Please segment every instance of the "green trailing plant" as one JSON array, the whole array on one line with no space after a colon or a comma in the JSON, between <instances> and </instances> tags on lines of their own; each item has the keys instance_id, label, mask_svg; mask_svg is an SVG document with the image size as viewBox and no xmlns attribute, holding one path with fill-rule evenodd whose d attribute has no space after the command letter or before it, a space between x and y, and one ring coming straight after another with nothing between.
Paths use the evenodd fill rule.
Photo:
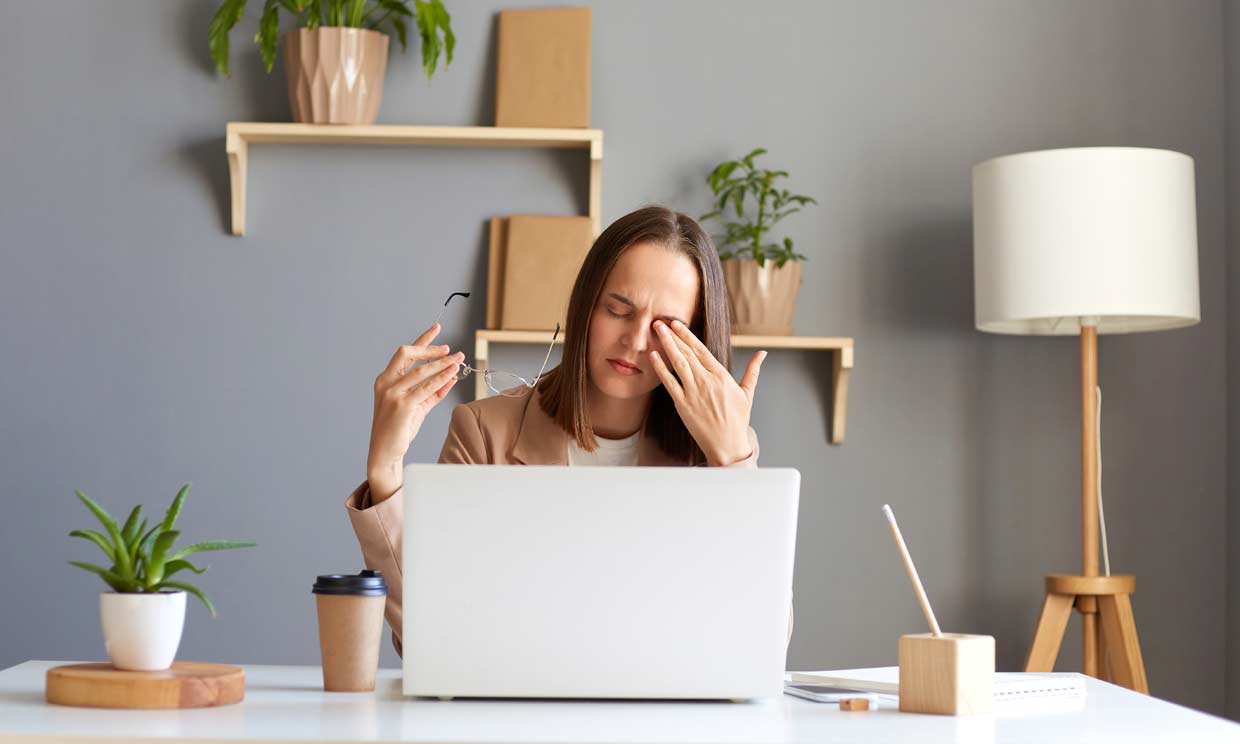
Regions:
<instances>
[{"instance_id":1,"label":"green trailing plant","mask_svg":"<svg viewBox=\"0 0 1240 744\"><path fill-rule=\"evenodd\" d=\"M198 567L185 558L193 553L255 546L256 542L244 540L218 540L195 543L175 551L174 544L181 532L173 529L191 484L187 482L179 491L162 519L148 529L148 520L141 515L142 505L135 506L122 526L101 506L79 490L74 490L77 496L103 525L106 534L95 530L74 530L68 535L89 540L102 550L111 565L107 568L86 562L68 561L73 565L97 575L117 593L141 593L168 590L182 590L200 599L214 618L216 610L208 598L197 586L171 578L185 569L200 575L207 569Z\"/></svg>"},{"instance_id":2,"label":"green trailing plant","mask_svg":"<svg viewBox=\"0 0 1240 744\"><path fill-rule=\"evenodd\" d=\"M701 216L699 220L718 219L723 223L724 234L717 237L720 259L752 258L761 268L769 257L779 268L789 261L803 261L809 259L794 251L791 237L784 237L782 241L768 242L768 234L779 221L797 212L806 204L818 204L813 198L778 188L777 180L789 177L786 171L773 171L757 167L753 159L768 152L763 148L758 148L741 158L722 162L712 170L706 180L714 195L714 210ZM756 211L752 218L747 215ZM733 212L736 220L730 219Z\"/></svg>"},{"instance_id":3,"label":"green trailing plant","mask_svg":"<svg viewBox=\"0 0 1240 744\"><path fill-rule=\"evenodd\" d=\"M395 32L403 50L407 48L410 21L416 25L421 42L422 64L428 80L432 78L442 54L446 56L445 67L452 62L455 43L450 16L440 0L265 0L258 31L254 39L260 50L267 72L271 72L276 58L281 11L291 14L299 27L310 29L322 27L346 27L383 31L388 28ZM211 21L208 33L209 49L217 70L225 76L229 75L229 33L244 15L247 0L223 0Z\"/></svg>"}]
</instances>

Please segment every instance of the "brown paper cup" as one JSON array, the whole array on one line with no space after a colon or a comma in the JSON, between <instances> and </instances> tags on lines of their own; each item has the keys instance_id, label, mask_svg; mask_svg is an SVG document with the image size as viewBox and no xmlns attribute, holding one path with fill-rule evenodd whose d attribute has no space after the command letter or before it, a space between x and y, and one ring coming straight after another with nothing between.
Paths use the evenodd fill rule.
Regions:
<instances>
[{"instance_id":1,"label":"brown paper cup","mask_svg":"<svg viewBox=\"0 0 1240 744\"><path fill-rule=\"evenodd\" d=\"M385 596L369 596L316 594L318 620L324 687L325 691L373 691L375 686L384 620Z\"/></svg>"}]
</instances>

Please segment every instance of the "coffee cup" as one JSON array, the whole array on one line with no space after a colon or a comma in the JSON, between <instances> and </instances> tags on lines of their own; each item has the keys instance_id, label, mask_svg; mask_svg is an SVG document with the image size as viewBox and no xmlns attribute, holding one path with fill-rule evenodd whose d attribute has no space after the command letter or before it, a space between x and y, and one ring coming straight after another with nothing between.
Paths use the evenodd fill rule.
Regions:
<instances>
[{"instance_id":1,"label":"coffee cup","mask_svg":"<svg viewBox=\"0 0 1240 744\"><path fill-rule=\"evenodd\" d=\"M324 690L329 691L374 691L387 595L386 581L380 571L364 570L356 575L319 575L312 590L316 598Z\"/></svg>"}]
</instances>

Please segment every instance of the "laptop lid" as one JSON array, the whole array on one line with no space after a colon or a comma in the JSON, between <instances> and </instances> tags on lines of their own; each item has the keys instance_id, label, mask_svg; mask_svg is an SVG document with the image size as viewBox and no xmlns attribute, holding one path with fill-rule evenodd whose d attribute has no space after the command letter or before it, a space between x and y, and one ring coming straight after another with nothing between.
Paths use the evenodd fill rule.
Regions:
<instances>
[{"instance_id":1,"label":"laptop lid","mask_svg":"<svg viewBox=\"0 0 1240 744\"><path fill-rule=\"evenodd\" d=\"M750 698L781 695L791 594L800 474L794 469L666 468L439 465L414 465L405 468L403 566L403 661L405 694L428 696L643 698Z\"/></svg>"}]
</instances>

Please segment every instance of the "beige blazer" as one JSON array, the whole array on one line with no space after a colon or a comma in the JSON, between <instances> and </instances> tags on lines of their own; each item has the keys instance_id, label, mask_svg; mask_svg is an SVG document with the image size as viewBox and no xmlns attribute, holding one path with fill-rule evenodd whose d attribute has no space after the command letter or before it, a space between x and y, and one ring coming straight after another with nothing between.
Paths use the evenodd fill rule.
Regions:
<instances>
[{"instance_id":1,"label":"beige blazer","mask_svg":"<svg viewBox=\"0 0 1240 744\"><path fill-rule=\"evenodd\" d=\"M456 406L439 459L439 463L480 464L567 465L568 434L538 405L539 392L520 397L495 396ZM361 547L365 566L369 569L383 571L389 592L384 614L392 630L392 641L398 654L402 654L402 591L403 489L399 489L389 498L377 504L372 503L367 481L363 481L346 499L345 506ZM643 435L639 439L638 466L683 466L689 463L669 458L652 439ZM751 456L731 467L757 467L758 439L751 427L749 435L753 450ZM792 618L790 612L789 639L792 631Z\"/></svg>"}]
</instances>

